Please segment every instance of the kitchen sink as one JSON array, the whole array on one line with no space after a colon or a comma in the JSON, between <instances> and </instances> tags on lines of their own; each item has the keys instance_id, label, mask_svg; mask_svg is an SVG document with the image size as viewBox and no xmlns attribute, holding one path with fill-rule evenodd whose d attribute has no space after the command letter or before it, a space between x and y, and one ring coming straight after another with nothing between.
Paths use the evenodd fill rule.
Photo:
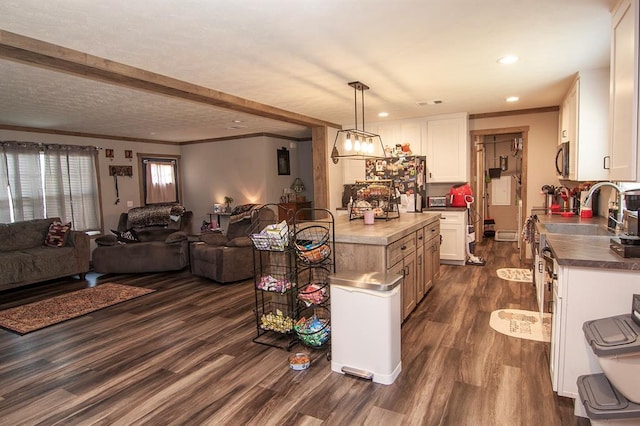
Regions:
<instances>
[{"instance_id":1,"label":"kitchen sink","mask_svg":"<svg viewBox=\"0 0 640 426\"><path fill-rule=\"evenodd\" d=\"M550 233L571 235L592 236L614 236L615 232L602 225L594 224L561 223L543 223L544 228Z\"/></svg>"}]
</instances>

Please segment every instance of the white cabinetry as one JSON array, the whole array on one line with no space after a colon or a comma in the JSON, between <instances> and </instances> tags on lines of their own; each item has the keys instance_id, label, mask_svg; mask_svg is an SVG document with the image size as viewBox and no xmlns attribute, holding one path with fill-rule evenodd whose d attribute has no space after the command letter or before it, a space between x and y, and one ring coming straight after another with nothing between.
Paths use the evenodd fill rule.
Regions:
<instances>
[{"instance_id":1,"label":"white cabinetry","mask_svg":"<svg viewBox=\"0 0 640 426\"><path fill-rule=\"evenodd\" d=\"M636 181L640 178L640 154L638 148L638 134L639 110L638 106L639 84L638 60L639 54L640 21L638 0L620 0L613 12L612 26L611 69L610 105L611 139L609 180Z\"/></svg>"},{"instance_id":2,"label":"white cabinetry","mask_svg":"<svg viewBox=\"0 0 640 426\"><path fill-rule=\"evenodd\" d=\"M559 395L574 398L578 397L576 380L581 375L601 372L597 359L585 338L582 328L584 322L592 320L631 312L632 295L640 293L640 274L636 271L627 271L561 266L558 273L558 293L560 306L555 307L552 331L552 348L556 355L551 366L553 388Z\"/></svg>"},{"instance_id":3,"label":"white cabinetry","mask_svg":"<svg viewBox=\"0 0 640 426\"><path fill-rule=\"evenodd\" d=\"M427 179L429 183L446 182L467 182L469 178L469 158L470 148L468 128L468 113L463 113L433 116L426 118L422 152L426 153L427 159Z\"/></svg>"},{"instance_id":4,"label":"white cabinetry","mask_svg":"<svg viewBox=\"0 0 640 426\"><path fill-rule=\"evenodd\" d=\"M575 181L598 180L607 180L609 174L605 166L605 159L608 155L609 149L608 108L609 86L609 68L604 68L580 72L574 81L562 104L561 115L561 121L562 125L559 142L569 142L569 179Z\"/></svg>"},{"instance_id":5,"label":"white cabinetry","mask_svg":"<svg viewBox=\"0 0 640 426\"><path fill-rule=\"evenodd\" d=\"M440 262L448 264L465 265L467 257L466 252L466 239L467 217L466 209L463 211L446 211L441 214L440 227L440 233L442 236L442 244L440 248Z\"/></svg>"},{"instance_id":6,"label":"white cabinetry","mask_svg":"<svg viewBox=\"0 0 640 426\"><path fill-rule=\"evenodd\" d=\"M392 148L397 144L409 144L413 155L425 155L420 152L421 146L422 130L421 121L416 119L410 120L402 120L374 123L369 126L370 130L380 135L383 145Z\"/></svg>"}]
</instances>

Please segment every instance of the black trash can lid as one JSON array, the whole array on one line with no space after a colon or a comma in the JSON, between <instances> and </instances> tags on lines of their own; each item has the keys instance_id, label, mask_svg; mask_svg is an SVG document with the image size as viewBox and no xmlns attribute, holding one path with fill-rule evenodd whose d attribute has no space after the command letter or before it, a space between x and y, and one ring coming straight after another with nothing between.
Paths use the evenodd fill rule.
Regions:
<instances>
[{"instance_id":1,"label":"black trash can lid","mask_svg":"<svg viewBox=\"0 0 640 426\"><path fill-rule=\"evenodd\" d=\"M578 377L577 382L578 390L580 398L590 419L629 419L636 418L640 419L640 405L629 401L616 389L610 383L604 374L600 374L586 375Z\"/></svg>"},{"instance_id":2,"label":"black trash can lid","mask_svg":"<svg viewBox=\"0 0 640 426\"><path fill-rule=\"evenodd\" d=\"M640 327L632 319L630 314L626 314L617 316L588 321L583 324L583 331L587 340L591 346L595 354L599 356L611 356L621 354L627 354L637 352L640 354Z\"/></svg>"}]
</instances>

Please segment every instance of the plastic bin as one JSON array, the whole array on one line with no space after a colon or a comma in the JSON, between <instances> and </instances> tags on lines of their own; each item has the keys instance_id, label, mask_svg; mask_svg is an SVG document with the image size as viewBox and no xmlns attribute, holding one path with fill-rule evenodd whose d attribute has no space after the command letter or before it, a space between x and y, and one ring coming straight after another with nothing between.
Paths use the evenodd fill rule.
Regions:
<instances>
[{"instance_id":1,"label":"plastic bin","mask_svg":"<svg viewBox=\"0 0 640 426\"><path fill-rule=\"evenodd\" d=\"M613 387L604 374L594 374L590 375L580 376L577 381L578 390L580 398L590 419L592 426L610 425L623 426L640 425L640 405L629 401L619 392Z\"/></svg>"},{"instance_id":2,"label":"plastic bin","mask_svg":"<svg viewBox=\"0 0 640 426\"><path fill-rule=\"evenodd\" d=\"M630 401L640 404L640 326L634 322L630 314L625 314L617 316L588 321L583 324L583 332L594 353L597 357L601 368L612 385Z\"/></svg>"},{"instance_id":3,"label":"plastic bin","mask_svg":"<svg viewBox=\"0 0 640 426\"><path fill-rule=\"evenodd\" d=\"M332 342L331 347L331 367L333 371L372 380L374 382L387 385L392 384L401 372L401 291L402 274L344 272L340 272L330 276Z\"/></svg>"}]
</instances>

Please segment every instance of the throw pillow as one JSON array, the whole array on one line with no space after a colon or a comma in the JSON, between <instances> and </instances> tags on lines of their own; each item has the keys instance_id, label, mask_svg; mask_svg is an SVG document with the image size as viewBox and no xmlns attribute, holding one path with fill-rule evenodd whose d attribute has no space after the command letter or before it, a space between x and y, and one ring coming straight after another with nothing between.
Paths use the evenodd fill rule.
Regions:
<instances>
[{"instance_id":1,"label":"throw pillow","mask_svg":"<svg viewBox=\"0 0 640 426\"><path fill-rule=\"evenodd\" d=\"M104 235L99 237L95 240L97 245L100 246L109 246L118 245L119 243L115 235Z\"/></svg>"},{"instance_id":2,"label":"throw pillow","mask_svg":"<svg viewBox=\"0 0 640 426\"><path fill-rule=\"evenodd\" d=\"M115 230L111 230L112 233L116 236L117 240L125 243L138 242L139 242L138 236L137 235L133 228L131 228L123 232Z\"/></svg>"},{"instance_id":3,"label":"throw pillow","mask_svg":"<svg viewBox=\"0 0 640 426\"><path fill-rule=\"evenodd\" d=\"M71 223L64 224L58 221L55 221L50 224L47 236L46 235L44 245L51 247L61 247L65 244L68 234L68 232L71 227Z\"/></svg>"}]
</instances>

